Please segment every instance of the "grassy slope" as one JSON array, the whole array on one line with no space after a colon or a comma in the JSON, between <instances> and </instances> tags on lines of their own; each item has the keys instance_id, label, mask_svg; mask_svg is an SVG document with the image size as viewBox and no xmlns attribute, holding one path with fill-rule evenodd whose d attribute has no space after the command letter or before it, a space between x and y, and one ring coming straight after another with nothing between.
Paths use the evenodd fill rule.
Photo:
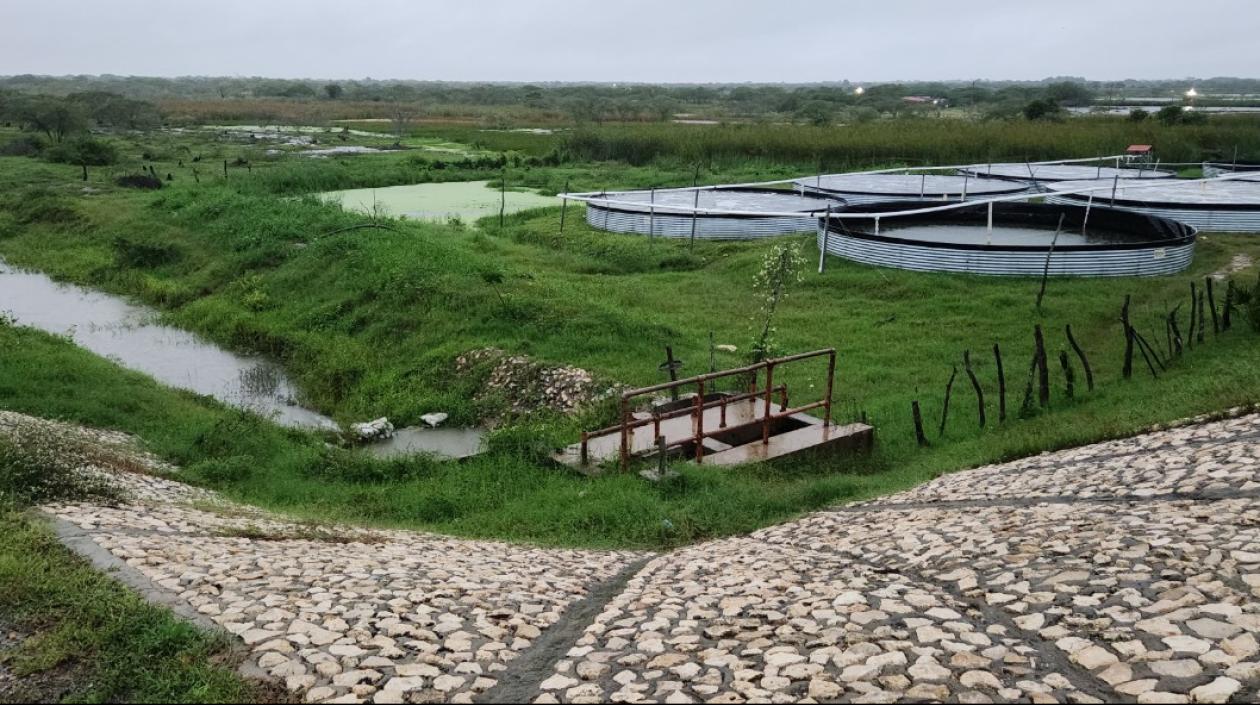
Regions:
<instances>
[{"instance_id":1,"label":"grassy slope","mask_svg":"<svg viewBox=\"0 0 1260 705\"><path fill-rule=\"evenodd\" d=\"M553 419L497 439L495 452L465 464L373 463L319 450L317 440L265 429L254 421L152 386L58 342L28 333L4 332L17 352L0 365L0 403L14 408L137 432L159 451L193 467L193 476L247 499L312 517L356 520L565 544L657 546L747 530L830 502L903 488L938 472L1132 432L1143 425L1250 401L1260 396L1260 347L1245 325L1187 356L1163 379L1119 380L1120 333L1116 318L1124 294L1134 294L1135 322L1152 337L1160 333L1164 306L1186 298L1188 281L1219 269L1238 251L1260 258L1260 239L1205 237L1192 272L1168 279L1052 281L1042 313L1033 311L1036 281L932 275L868 268L832 260L825 275L807 274L788 299L777 322L779 349L793 351L835 345L841 354L836 397L845 416L864 410L879 428L878 452L858 461L687 471L678 483L657 488L623 476L588 481L538 463L532 435L554 444L573 440L581 422ZM115 191L79 197L72 169L9 158L0 163L50 186L52 195L21 194L0 211L0 255L57 276L136 296L167 310L171 319L235 348L260 349L285 360L314 404L346 421L386 414L403 423L439 407L464 424L495 408L495 399L474 403L468 382L450 380L450 359L466 350L488 344L594 370L608 380L653 383L664 345L671 344L693 371L706 367L708 334L746 350L751 337L752 279L768 246L763 243L700 243L692 253L684 245L594 232L571 209L564 238L557 238L558 208L513 216L504 232L475 232L439 225L399 223L401 231L318 237L355 219L326 206L267 195L303 186L309 167L260 169L226 187L208 178L199 186L182 179L157 195ZM1062 325L1070 323L1092 358L1100 389L1072 403L1064 399L1056 366L1056 396L1050 413L979 432L969 385L959 380L947 435L926 451L914 447L908 408L917 397L935 427L945 381L966 347L973 350L994 418L992 343L1003 344L1012 409L1018 406L1034 321L1045 326L1052 359L1063 345ZM545 184L571 178L578 189L614 176L607 164L524 171L519 178ZM396 165L400 157L389 155L328 163L341 187L370 179L375 165ZM787 376L797 399L807 398L821 371L807 368ZM624 171L629 182L691 175L646 167ZM491 270L504 273L503 302L482 277ZM719 365L738 364L741 354L719 356Z\"/></svg>"},{"instance_id":2,"label":"grassy slope","mask_svg":"<svg viewBox=\"0 0 1260 705\"><path fill-rule=\"evenodd\" d=\"M241 679L231 669L234 659L228 639L210 636L175 618L168 611L148 605L141 598L92 568L60 545L47 529L13 509L0 509L0 628L19 635L17 643L0 652L0 663L21 681L5 695L14 702L59 700L84 702L250 702L265 694Z\"/></svg>"}]
</instances>

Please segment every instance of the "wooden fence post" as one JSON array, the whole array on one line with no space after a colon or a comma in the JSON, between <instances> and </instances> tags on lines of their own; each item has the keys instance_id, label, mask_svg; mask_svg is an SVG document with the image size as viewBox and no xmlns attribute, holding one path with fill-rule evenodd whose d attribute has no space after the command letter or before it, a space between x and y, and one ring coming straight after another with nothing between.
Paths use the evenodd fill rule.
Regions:
<instances>
[{"instance_id":1,"label":"wooden fence post","mask_svg":"<svg viewBox=\"0 0 1260 705\"><path fill-rule=\"evenodd\" d=\"M1059 354L1059 360L1065 376L1066 388L1066 395L1068 399L1074 399L1075 387L1075 378L1073 369L1066 351L1061 350Z\"/></svg>"},{"instance_id":2,"label":"wooden fence post","mask_svg":"<svg viewBox=\"0 0 1260 705\"><path fill-rule=\"evenodd\" d=\"M1207 295L1208 306L1211 314L1213 325L1213 331L1214 335L1219 335L1220 331L1220 322L1214 296L1213 279L1210 275L1205 278L1205 284Z\"/></svg>"},{"instance_id":3,"label":"wooden fence post","mask_svg":"<svg viewBox=\"0 0 1260 705\"><path fill-rule=\"evenodd\" d=\"M1065 328L1068 341L1080 360L1085 374L1088 391L1093 391L1094 385L1092 369L1086 356L1083 350L1074 337L1072 332L1071 325L1067 324Z\"/></svg>"},{"instance_id":4,"label":"wooden fence post","mask_svg":"<svg viewBox=\"0 0 1260 705\"><path fill-rule=\"evenodd\" d=\"M1123 379L1130 379L1132 375L1132 366L1134 341L1129 317L1130 295L1126 295L1121 314L1121 321L1124 329L1125 341L1125 347L1122 372Z\"/></svg>"},{"instance_id":5,"label":"wooden fence post","mask_svg":"<svg viewBox=\"0 0 1260 705\"><path fill-rule=\"evenodd\" d=\"M916 437L917 442L920 447L925 447L929 444L923 429L923 421L920 407L918 399L912 402L912 411Z\"/></svg>"},{"instance_id":6,"label":"wooden fence post","mask_svg":"<svg viewBox=\"0 0 1260 705\"><path fill-rule=\"evenodd\" d=\"M993 346L999 385L999 422L1005 422L1007 413L1006 406L1006 384L1000 348L997 342Z\"/></svg>"},{"instance_id":7,"label":"wooden fence post","mask_svg":"<svg viewBox=\"0 0 1260 705\"><path fill-rule=\"evenodd\" d=\"M956 364L952 369L951 375L947 383L940 425L938 432L938 436L942 436L945 430L949 408L952 388L957 372Z\"/></svg>"},{"instance_id":8,"label":"wooden fence post","mask_svg":"<svg viewBox=\"0 0 1260 705\"><path fill-rule=\"evenodd\" d=\"M1034 328L1034 335L1036 348L1037 362L1039 367L1038 380L1038 398L1040 406L1045 407L1049 405L1050 397L1050 391L1047 356L1041 327L1038 323Z\"/></svg>"},{"instance_id":9,"label":"wooden fence post","mask_svg":"<svg viewBox=\"0 0 1260 705\"><path fill-rule=\"evenodd\" d=\"M963 355L965 370L969 377L977 397L979 427L984 428L986 424L986 414L984 397L982 388L972 368L969 350L965 350Z\"/></svg>"}]
</instances>

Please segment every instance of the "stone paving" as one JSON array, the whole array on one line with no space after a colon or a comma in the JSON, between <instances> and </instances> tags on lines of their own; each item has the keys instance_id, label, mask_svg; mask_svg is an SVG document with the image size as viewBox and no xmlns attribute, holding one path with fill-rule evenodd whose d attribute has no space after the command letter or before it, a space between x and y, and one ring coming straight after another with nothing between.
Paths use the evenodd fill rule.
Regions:
<instances>
[{"instance_id":1,"label":"stone paving","mask_svg":"<svg viewBox=\"0 0 1260 705\"><path fill-rule=\"evenodd\" d=\"M119 474L132 499L119 507L79 504L46 508L246 642L256 664L308 702L455 702L507 698L500 682L520 681L511 696L537 702L1101 702L1239 702L1260 700L1260 482L1260 414L1172 429L948 475L897 496L815 513L790 523L653 557L563 642L547 643L579 601L643 558L640 554L538 549L404 532L306 526L226 502L211 493L145 475ZM518 656L542 656L544 668L522 674Z\"/></svg>"},{"instance_id":2,"label":"stone paving","mask_svg":"<svg viewBox=\"0 0 1260 705\"><path fill-rule=\"evenodd\" d=\"M307 702L465 702L494 686L509 664L594 585L613 577L635 554L544 549L490 542L465 541L412 532L365 530L342 527L317 528L270 517L263 512L227 502L211 493L157 478L127 473L114 476L130 500L117 507L82 504L45 506L44 511L87 532L95 542L238 637L251 649L251 662Z\"/></svg>"},{"instance_id":3,"label":"stone paving","mask_svg":"<svg viewBox=\"0 0 1260 705\"><path fill-rule=\"evenodd\" d=\"M1195 425L950 475L895 497L820 513L743 537L694 546L653 560L601 614L542 686L538 702L778 702L841 701L1222 702L1260 698L1260 601L1260 505L1252 494L1260 484L1260 417Z\"/></svg>"}]
</instances>

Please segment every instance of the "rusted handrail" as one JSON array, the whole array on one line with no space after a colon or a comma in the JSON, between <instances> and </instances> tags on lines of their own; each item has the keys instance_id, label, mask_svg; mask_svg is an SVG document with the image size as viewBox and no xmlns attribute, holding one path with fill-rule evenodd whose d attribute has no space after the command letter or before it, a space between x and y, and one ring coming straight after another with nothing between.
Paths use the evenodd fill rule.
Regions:
<instances>
[{"instance_id":1,"label":"rusted handrail","mask_svg":"<svg viewBox=\"0 0 1260 705\"><path fill-rule=\"evenodd\" d=\"M817 408L824 408L824 424L830 425L836 350L829 348L770 359L742 367L699 375L685 379L625 391L621 394L620 405L621 422L618 427L620 431L620 458L622 469L627 471L631 454L631 437L633 429L649 423L657 424L659 438L659 423L664 418L672 418L689 413L692 417L692 435L688 438L661 443L660 451L689 442L695 443L696 463L703 462L703 440L716 434L762 424L762 444L769 444L771 424L776 420ZM785 385L777 389L773 383L773 373L776 366L820 356L828 356L828 368L825 397L821 400L793 409L787 409L787 393ZM739 395L739 399L764 399L763 418L729 427L725 425L725 408L734 398L724 398L707 403L703 401L706 384L713 380L743 375L752 375L756 380L756 373L762 369L766 370L764 387ZM632 398L694 384L698 390L695 402L691 407L652 416L646 419L632 419L629 402ZM722 416L720 430L715 432L706 431L704 427L704 411L717 405L722 405ZM774 391L780 391L780 409L778 413L772 411ZM588 435L584 433L582 441L582 456L586 456L586 444Z\"/></svg>"},{"instance_id":2,"label":"rusted handrail","mask_svg":"<svg viewBox=\"0 0 1260 705\"><path fill-rule=\"evenodd\" d=\"M704 439L713 437L723 433L756 426L766 423L762 418L746 422L714 431L704 431L702 428L699 434L671 441L666 441L662 447L666 448L676 447L695 442L699 448ZM820 400L799 407L791 408L780 407L779 411L771 415L770 420L772 421L819 408L825 405L824 401ZM702 457L702 451L696 455L699 463ZM661 447L653 445L653 449Z\"/></svg>"},{"instance_id":3,"label":"rusted handrail","mask_svg":"<svg viewBox=\"0 0 1260 705\"><path fill-rule=\"evenodd\" d=\"M652 417L633 419L629 422L632 428L638 428L649 424L658 419L665 420L695 413L694 405L665 412L652 412ZM706 410L750 399L763 397L764 391L759 390L722 397L711 401L704 402L702 408ZM603 435L620 429L623 424L616 424L607 427L588 432L584 435L590 437ZM778 385L773 390L786 399L786 385Z\"/></svg>"}]
</instances>

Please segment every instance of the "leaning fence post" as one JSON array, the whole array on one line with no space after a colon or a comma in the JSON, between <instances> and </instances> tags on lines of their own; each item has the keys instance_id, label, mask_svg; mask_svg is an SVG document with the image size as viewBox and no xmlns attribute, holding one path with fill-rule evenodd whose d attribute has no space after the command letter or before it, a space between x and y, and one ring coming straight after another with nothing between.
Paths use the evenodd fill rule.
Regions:
<instances>
[{"instance_id":1,"label":"leaning fence post","mask_svg":"<svg viewBox=\"0 0 1260 705\"><path fill-rule=\"evenodd\" d=\"M920 405L918 400L912 400L912 412L915 429L916 441L920 447L925 447L929 444L923 429L923 421L921 413Z\"/></svg>"},{"instance_id":2,"label":"leaning fence post","mask_svg":"<svg viewBox=\"0 0 1260 705\"><path fill-rule=\"evenodd\" d=\"M944 400L940 425L938 432L938 436L943 436L945 431L951 396L952 388L957 372L956 364L952 369L951 375L947 383Z\"/></svg>"},{"instance_id":3,"label":"leaning fence post","mask_svg":"<svg viewBox=\"0 0 1260 705\"><path fill-rule=\"evenodd\" d=\"M1188 332L1186 340L1188 347L1193 347L1196 328L1197 324L1198 306L1197 307L1198 295L1196 285L1194 281L1190 281L1191 298L1190 317Z\"/></svg>"},{"instance_id":4,"label":"leaning fence post","mask_svg":"<svg viewBox=\"0 0 1260 705\"><path fill-rule=\"evenodd\" d=\"M1210 275L1205 278L1208 305L1211 315L1213 323L1213 329L1214 335L1219 335L1220 331L1220 324L1214 296L1213 279Z\"/></svg>"},{"instance_id":5,"label":"leaning fence post","mask_svg":"<svg viewBox=\"0 0 1260 705\"><path fill-rule=\"evenodd\" d=\"M1228 279L1222 315L1222 331L1228 331L1231 327L1231 310L1233 306L1234 295L1234 281Z\"/></svg>"},{"instance_id":6,"label":"leaning fence post","mask_svg":"<svg viewBox=\"0 0 1260 705\"><path fill-rule=\"evenodd\" d=\"M999 343L994 343L993 348L998 378L999 390L999 422L1005 422L1007 413L1006 408L1006 384L1001 353Z\"/></svg>"},{"instance_id":7,"label":"leaning fence post","mask_svg":"<svg viewBox=\"0 0 1260 705\"><path fill-rule=\"evenodd\" d=\"M1038 379L1039 391L1038 397L1040 406L1048 406L1050 399L1050 393L1047 356L1041 327L1038 323L1034 328L1034 336L1036 348L1037 363L1039 367Z\"/></svg>"},{"instance_id":8,"label":"leaning fence post","mask_svg":"<svg viewBox=\"0 0 1260 705\"><path fill-rule=\"evenodd\" d=\"M1073 369L1066 351L1061 350L1059 354L1059 360L1065 376L1066 384L1066 395L1068 399L1074 399L1075 389L1075 378Z\"/></svg>"},{"instance_id":9,"label":"leaning fence post","mask_svg":"<svg viewBox=\"0 0 1260 705\"><path fill-rule=\"evenodd\" d=\"M1065 328L1068 341L1080 360L1086 377L1087 389L1093 392L1094 386L1092 370L1087 358L1083 350L1077 342L1072 332L1071 325L1067 324Z\"/></svg>"},{"instance_id":10,"label":"leaning fence post","mask_svg":"<svg viewBox=\"0 0 1260 705\"><path fill-rule=\"evenodd\" d=\"M984 396L982 388L972 368L969 350L965 350L963 356L965 370L970 379L972 385L977 397L979 427L984 428L986 424L986 414Z\"/></svg>"},{"instance_id":11,"label":"leaning fence post","mask_svg":"<svg viewBox=\"0 0 1260 705\"><path fill-rule=\"evenodd\" d=\"M1204 344L1205 316L1205 292L1200 291L1198 301L1198 327L1196 333L1196 342L1200 344Z\"/></svg>"},{"instance_id":12,"label":"leaning fence post","mask_svg":"<svg viewBox=\"0 0 1260 705\"><path fill-rule=\"evenodd\" d=\"M1122 372L1123 379L1130 379L1132 374L1132 368L1134 341L1132 328L1130 324L1129 314L1129 310L1131 295L1126 295L1124 304L1121 313L1121 321L1124 329L1125 341L1125 347Z\"/></svg>"}]
</instances>

